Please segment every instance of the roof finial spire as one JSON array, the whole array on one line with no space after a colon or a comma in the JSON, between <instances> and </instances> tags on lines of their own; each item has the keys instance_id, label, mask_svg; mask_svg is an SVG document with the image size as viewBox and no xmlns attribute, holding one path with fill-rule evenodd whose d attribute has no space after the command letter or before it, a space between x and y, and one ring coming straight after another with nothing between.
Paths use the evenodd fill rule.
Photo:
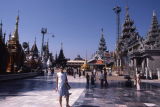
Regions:
<instances>
[{"instance_id":1,"label":"roof finial spire","mask_svg":"<svg viewBox=\"0 0 160 107\"><path fill-rule=\"evenodd\" d=\"M156 16L156 13L154 9L153 12L153 16Z\"/></svg>"},{"instance_id":2,"label":"roof finial spire","mask_svg":"<svg viewBox=\"0 0 160 107\"><path fill-rule=\"evenodd\" d=\"M5 45L6 32L5 31L3 35L5 35L3 37L3 41Z\"/></svg>"},{"instance_id":3,"label":"roof finial spire","mask_svg":"<svg viewBox=\"0 0 160 107\"><path fill-rule=\"evenodd\" d=\"M49 37L47 40L47 45L49 42Z\"/></svg>"},{"instance_id":4,"label":"roof finial spire","mask_svg":"<svg viewBox=\"0 0 160 107\"><path fill-rule=\"evenodd\" d=\"M3 26L2 21L2 19L0 24L1 28Z\"/></svg>"},{"instance_id":5,"label":"roof finial spire","mask_svg":"<svg viewBox=\"0 0 160 107\"><path fill-rule=\"evenodd\" d=\"M1 19L0 26L0 36L1 40L3 37L2 26L3 26L2 21Z\"/></svg>"},{"instance_id":6,"label":"roof finial spire","mask_svg":"<svg viewBox=\"0 0 160 107\"><path fill-rule=\"evenodd\" d=\"M102 34L103 32L103 28L101 28Z\"/></svg>"},{"instance_id":7,"label":"roof finial spire","mask_svg":"<svg viewBox=\"0 0 160 107\"><path fill-rule=\"evenodd\" d=\"M130 7L126 6L126 16L129 16L129 8Z\"/></svg>"},{"instance_id":8,"label":"roof finial spire","mask_svg":"<svg viewBox=\"0 0 160 107\"><path fill-rule=\"evenodd\" d=\"M9 40L11 40L11 32L9 35Z\"/></svg>"},{"instance_id":9,"label":"roof finial spire","mask_svg":"<svg viewBox=\"0 0 160 107\"><path fill-rule=\"evenodd\" d=\"M18 10L18 14L16 18L16 27L14 32L12 36L12 40L13 39L17 41L19 41L18 26L19 24L19 12Z\"/></svg>"},{"instance_id":10,"label":"roof finial spire","mask_svg":"<svg viewBox=\"0 0 160 107\"><path fill-rule=\"evenodd\" d=\"M61 49L63 49L63 43L61 41Z\"/></svg>"},{"instance_id":11,"label":"roof finial spire","mask_svg":"<svg viewBox=\"0 0 160 107\"><path fill-rule=\"evenodd\" d=\"M16 24L18 28L19 20L19 11L18 9L18 14L16 20Z\"/></svg>"},{"instance_id":12,"label":"roof finial spire","mask_svg":"<svg viewBox=\"0 0 160 107\"><path fill-rule=\"evenodd\" d=\"M36 43L36 35L35 37L35 45Z\"/></svg>"},{"instance_id":13,"label":"roof finial spire","mask_svg":"<svg viewBox=\"0 0 160 107\"><path fill-rule=\"evenodd\" d=\"M102 38L104 35L104 31L102 27L101 30L102 36L101 34Z\"/></svg>"},{"instance_id":14,"label":"roof finial spire","mask_svg":"<svg viewBox=\"0 0 160 107\"><path fill-rule=\"evenodd\" d=\"M49 37L47 40L47 47L49 50Z\"/></svg>"}]
</instances>

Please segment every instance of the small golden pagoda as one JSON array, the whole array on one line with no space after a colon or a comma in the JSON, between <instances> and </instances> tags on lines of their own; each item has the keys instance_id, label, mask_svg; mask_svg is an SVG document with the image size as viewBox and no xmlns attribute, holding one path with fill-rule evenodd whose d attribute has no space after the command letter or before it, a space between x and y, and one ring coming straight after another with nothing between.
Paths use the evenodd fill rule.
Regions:
<instances>
[{"instance_id":1,"label":"small golden pagoda","mask_svg":"<svg viewBox=\"0 0 160 107\"><path fill-rule=\"evenodd\" d=\"M87 60L85 60L85 62L81 67L82 70L90 70L90 66L87 64Z\"/></svg>"},{"instance_id":2,"label":"small golden pagoda","mask_svg":"<svg viewBox=\"0 0 160 107\"><path fill-rule=\"evenodd\" d=\"M8 63L7 72L13 72L11 73L15 72L19 72L17 71L23 66L24 60L24 52L20 43L19 42L18 26L19 24L19 14L16 19L16 26L15 30L12 35L12 36L9 37L9 40L7 44L7 48L9 53L9 58Z\"/></svg>"}]
</instances>

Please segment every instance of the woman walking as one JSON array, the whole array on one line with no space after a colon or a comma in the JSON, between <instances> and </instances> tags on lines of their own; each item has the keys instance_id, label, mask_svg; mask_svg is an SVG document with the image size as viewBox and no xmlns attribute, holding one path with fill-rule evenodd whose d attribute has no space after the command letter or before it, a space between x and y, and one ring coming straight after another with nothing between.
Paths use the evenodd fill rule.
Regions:
<instances>
[{"instance_id":1,"label":"woman walking","mask_svg":"<svg viewBox=\"0 0 160 107\"><path fill-rule=\"evenodd\" d=\"M136 88L138 92L140 89L140 71L137 71L136 78Z\"/></svg>"},{"instance_id":2,"label":"woman walking","mask_svg":"<svg viewBox=\"0 0 160 107\"><path fill-rule=\"evenodd\" d=\"M91 86L92 88L95 87L95 76L93 72L92 71L91 78Z\"/></svg>"},{"instance_id":3,"label":"woman walking","mask_svg":"<svg viewBox=\"0 0 160 107\"><path fill-rule=\"evenodd\" d=\"M108 85L107 76L107 72L108 71L104 70L104 84L106 88Z\"/></svg>"},{"instance_id":4,"label":"woman walking","mask_svg":"<svg viewBox=\"0 0 160 107\"><path fill-rule=\"evenodd\" d=\"M86 83L86 88L89 88L89 86L90 77L87 72L86 77L86 81L87 85Z\"/></svg>"},{"instance_id":5,"label":"woman walking","mask_svg":"<svg viewBox=\"0 0 160 107\"><path fill-rule=\"evenodd\" d=\"M66 98L66 107L70 107L69 104L69 94L70 96L69 91L70 88L68 87L70 87L68 83L67 75L64 71L63 73L63 69L59 69L61 70L57 73L56 84L57 82L57 90L59 94L59 99L60 107L62 107L62 96L65 96Z\"/></svg>"},{"instance_id":6,"label":"woman walking","mask_svg":"<svg viewBox=\"0 0 160 107\"><path fill-rule=\"evenodd\" d=\"M101 71L100 78L100 82L101 88L103 88L104 80L104 76L103 71Z\"/></svg>"}]
</instances>

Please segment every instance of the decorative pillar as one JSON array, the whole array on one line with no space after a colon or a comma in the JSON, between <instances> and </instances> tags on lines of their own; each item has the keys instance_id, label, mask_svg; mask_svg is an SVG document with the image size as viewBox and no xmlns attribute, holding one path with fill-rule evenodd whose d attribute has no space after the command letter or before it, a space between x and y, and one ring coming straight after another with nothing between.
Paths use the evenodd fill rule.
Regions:
<instances>
[{"instance_id":1,"label":"decorative pillar","mask_svg":"<svg viewBox=\"0 0 160 107\"><path fill-rule=\"evenodd\" d=\"M122 65L121 58L119 61L120 64L119 65L121 68Z\"/></svg>"},{"instance_id":2,"label":"decorative pillar","mask_svg":"<svg viewBox=\"0 0 160 107\"><path fill-rule=\"evenodd\" d=\"M147 66L148 72L149 70L149 76L151 80L152 78L152 73L150 68L149 67L149 58L146 59Z\"/></svg>"},{"instance_id":3,"label":"decorative pillar","mask_svg":"<svg viewBox=\"0 0 160 107\"><path fill-rule=\"evenodd\" d=\"M158 67L157 69L157 73L159 81L160 79L160 71Z\"/></svg>"},{"instance_id":4,"label":"decorative pillar","mask_svg":"<svg viewBox=\"0 0 160 107\"><path fill-rule=\"evenodd\" d=\"M152 79L152 73L150 69L149 72L150 79Z\"/></svg>"},{"instance_id":5,"label":"decorative pillar","mask_svg":"<svg viewBox=\"0 0 160 107\"><path fill-rule=\"evenodd\" d=\"M120 71L120 59L117 59L117 73L121 72Z\"/></svg>"},{"instance_id":6,"label":"decorative pillar","mask_svg":"<svg viewBox=\"0 0 160 107\"><path fill-rule=\"evenodd\" d=\"M148 79L148 70L146 66L145 69L146 79Z\"/></svg>"},{"instance_id":7,"label":"decorative pillar","mask_svg":"<svg viewBox=\"0 0 160 107\"><path fill-rule=\"evenodd\" d=\"M137 68L137 62L135 57L134 62L135 70L136 74L138 69Z\"/></svg>"},{"instance_id":8,"label":"decorative pillar","mask_svg":"<svg viewBox=\"0 0 160 107\"><path fill-rule=\"evenodd\" d=\"M146 58L146 79L148 79L148 74L149 76L148 72L149 68L148 63L148 58Z\"/></svg>"},{"instance_id":9,"label":"decorative pillar","mask_svg":"<svg viewBox=\"0 0 160 107\"><path fill-rule=\"evenodd\" d=\"M143 59L141 66L143 74L145 73L144 65L144 61Z\"/></svg>"}]
</instances>

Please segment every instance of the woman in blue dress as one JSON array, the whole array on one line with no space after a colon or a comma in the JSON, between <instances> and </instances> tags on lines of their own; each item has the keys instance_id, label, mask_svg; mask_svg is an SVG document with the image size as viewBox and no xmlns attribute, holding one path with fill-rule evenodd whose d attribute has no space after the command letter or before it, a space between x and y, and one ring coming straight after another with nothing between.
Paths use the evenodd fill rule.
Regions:
<instances>
[{"instance_id":1,"label":"woman in blue dress","mask_svg":"<svg viewBox=\"0 0 160 107\"><path fill-rule=\"evenodd\" d=\"M57 73L56 84L57 82L57 90L59 95L59 99L60 107L62 107L62 96L65 96L66 98L66 107L70 107L69 104L69 94L70 96L69 92L68 81L66 72L63 72L63 69L60 69L60 72Z\"/></svg>"}]
</instances>

